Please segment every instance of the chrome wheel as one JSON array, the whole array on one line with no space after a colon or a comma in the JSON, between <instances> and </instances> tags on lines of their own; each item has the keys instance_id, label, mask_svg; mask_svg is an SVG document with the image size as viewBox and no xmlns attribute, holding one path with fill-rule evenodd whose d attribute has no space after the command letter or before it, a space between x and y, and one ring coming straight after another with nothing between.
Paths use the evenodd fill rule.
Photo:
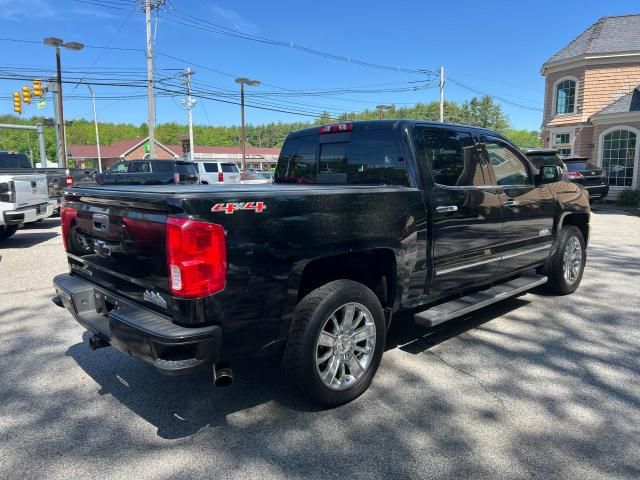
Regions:
<instances>
[{"instance_id":1,"label":"chrome wheel","mask_svg":"<svg viewBox=\"0 0 640 480\"><path fill-rule=\"evenodd\" d=\"M579 239L574 236L569 238L566 244L563 256L563 271L564 279L570 286L578 280L582 266L582 248Z\"/></svg>"},{"instance_id":2,"label":"chrome wheel","mask_svg":"<svg viewBox=\"0 0 640 480\"><path fill-rule=\"evenodd\" d=\"M376 326L371 312L362 304L353 302L341 306L328 317L323 324L316 342L315 355L316 368L322 382L328 387L335 390L344 390L353 386L365 375L373 357L376 341Z\"/></svg>"}]
</instances>

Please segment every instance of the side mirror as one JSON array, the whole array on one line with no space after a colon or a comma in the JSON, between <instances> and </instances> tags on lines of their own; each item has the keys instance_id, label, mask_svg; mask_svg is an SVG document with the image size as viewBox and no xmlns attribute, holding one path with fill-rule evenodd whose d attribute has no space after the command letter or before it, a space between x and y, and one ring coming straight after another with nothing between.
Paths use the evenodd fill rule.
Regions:
<instances>
[{"instance_id":1,"label":"side mirror","mask_svg":"<svg viewBox=\"0 0 640 480\"><path fill-rule=\"evenodd\" d=\"M559 182L562 178L562 170L560 167L551 165L544 165L540 167L538 178L538 184L545 184Z\"/></svg>"}]
</instances>

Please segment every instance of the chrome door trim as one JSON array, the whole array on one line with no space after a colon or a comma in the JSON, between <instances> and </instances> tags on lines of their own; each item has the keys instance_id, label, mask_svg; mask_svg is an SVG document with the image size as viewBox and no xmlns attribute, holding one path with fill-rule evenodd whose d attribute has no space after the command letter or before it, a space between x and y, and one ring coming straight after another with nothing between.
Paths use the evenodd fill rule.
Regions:
<instances>
[{"instance_id":1,"label":"chrome door trim","mask_svg":"<svg viewBox=\"0 0 640 480\"><path fill-rule=\"evenodd\" d=\"M512 253L502 255L501 259L508 259L527 254L546 249L551 249L552 245L552 242L547 242L547 243L537 246L533 248L530 248Z\"/></svg>"},{"instance_id":2,"label":"chrome door trim","mask_svg":"<svg viewBox=\"0 0 640 480\"><path fill-rule=\"evenodd\" d=\"M451 267L442 269L436 269L436 276L445 274L464 269L471 268L482 265L499 261L503 258L501 257L493 257L488 259Z\"/></svg>"},{"instance_id":3,"label":"chrome door trim","mask_svg":"<svg viewBox=\"0 0 640 480\"><path fill-rule=\"evenodd\" d=\"M465 269L472 268L486 264L508 259L523 255L529 254L534 252L552 248L552 242L546 242L545 244L512 253L502 255L489 258L485 260L478 261L441 269L436 269L436 276L437 276Z\"/></svg>"}]
</instances>

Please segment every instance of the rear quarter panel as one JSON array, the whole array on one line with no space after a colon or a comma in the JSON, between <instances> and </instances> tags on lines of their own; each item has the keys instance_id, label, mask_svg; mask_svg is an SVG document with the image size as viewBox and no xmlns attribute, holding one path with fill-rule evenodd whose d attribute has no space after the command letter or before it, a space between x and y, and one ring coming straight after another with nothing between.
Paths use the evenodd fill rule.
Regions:
<instances>
[{"instance_id":1,"label":"rear quarter panel","mask_svg":"<svg viewBox=\"0 0 640 480\"><path fill-rule=\"evenodd\" d=\"M377 248L391 249L395 254L398 283L396 291L400 297L418 296L424 288L424 281L411 288L409 280L417 264L423 264L427 248L418 248L419 237L424 237L426 218L422 196L419 190L406 187L344 187L337 189L310 191L303 187L280 192L275 184L270 192L226 194L217 198L188 198L181 200L181 207L195 218L222 225L226 230L227 260L227 285L224 291L207 299L207 318L215 318L223 325L225 357L230 358L256 352L273 342L286 338L297 299L298 289L305 266L314 259ZM237 210L232 214L211 211L215 204L253 202L262 201L266 207L261 213L251 210Z\"/></svg>"}]
</instances>

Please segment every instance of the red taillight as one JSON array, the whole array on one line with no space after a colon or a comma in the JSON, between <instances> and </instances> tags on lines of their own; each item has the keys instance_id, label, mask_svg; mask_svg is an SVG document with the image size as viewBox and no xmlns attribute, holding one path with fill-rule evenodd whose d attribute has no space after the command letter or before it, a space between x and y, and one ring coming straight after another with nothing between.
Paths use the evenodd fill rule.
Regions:
<instances>
[{"instance_id":1,"label":"red taillight","mask_svg":"<svg viewBox=\"0 0 640 480\"><path fill-rule=\"evenodd\" d=\"M180 182L180 174L177 172L176 171L173 175L173 180L175 184L179 184Z\"/></svg>"},{"instance_id":2,"label":"red taillight","mask_svg":"<svg viewBox=\"0 0 640 480\"><path fill-rule=\"evenodd\" d=\"M66 172L66 186L69 187L73 186L73 178L69 169L67 169Z\"/></svg>"},{"instance_id":3,"label":"red taillight","mask_svg":"<svg viewBox=\"0 0 640 480\"><path fill-rule=\"evenodd\" d=\"M216 224L185 219L169 217L166 222L166 240L169 282L172 293L177 296L185 298L197 298L213 294L224 290L226 283L226 246L224 228Z\"/></svg>"},{"instance_id":4,"label":"red taillight","mask_svg":"<svg viewBox=\"0 0 640 480\"><path fill-rule=\"evenodd\" d=\"M65 250L69 252L68 243L68 238L71 225L77 214L77 210L67 207L62 206L60 212L62 231L63 242Z\"/></svg>"},{"instance_id":5,"label":"red taillight","mask_svg":"<svg viewBox=\"0 0 640 480\"><path fill-rule=\"evenodd\" d=\"M224 180L224 174L223 172L219 172L218 175L218 182L223 182Z\"/></svg>"},{"instance_id":6,"label":"red taillight","mask_svg":"<svg viewBox=\"0 0 640 480\"><path fill-rule=\"evenodd\" d=\"M327 125L320 127L320 134L336 133L347 132L351 132L353 129L353 124L349 123L341 123L339 124L333 124Z\"/></svg>"},{"instance_id":7,"label":"red taillight","mask_svg":"<svg viewBox=\"0 0 640 480\"><path fill-rule=\"evenodd\" d=\"M583 178L583 175L579 172L569 172L568 175L570 179L576 179Z\"/></svg>"}]
</instances>

